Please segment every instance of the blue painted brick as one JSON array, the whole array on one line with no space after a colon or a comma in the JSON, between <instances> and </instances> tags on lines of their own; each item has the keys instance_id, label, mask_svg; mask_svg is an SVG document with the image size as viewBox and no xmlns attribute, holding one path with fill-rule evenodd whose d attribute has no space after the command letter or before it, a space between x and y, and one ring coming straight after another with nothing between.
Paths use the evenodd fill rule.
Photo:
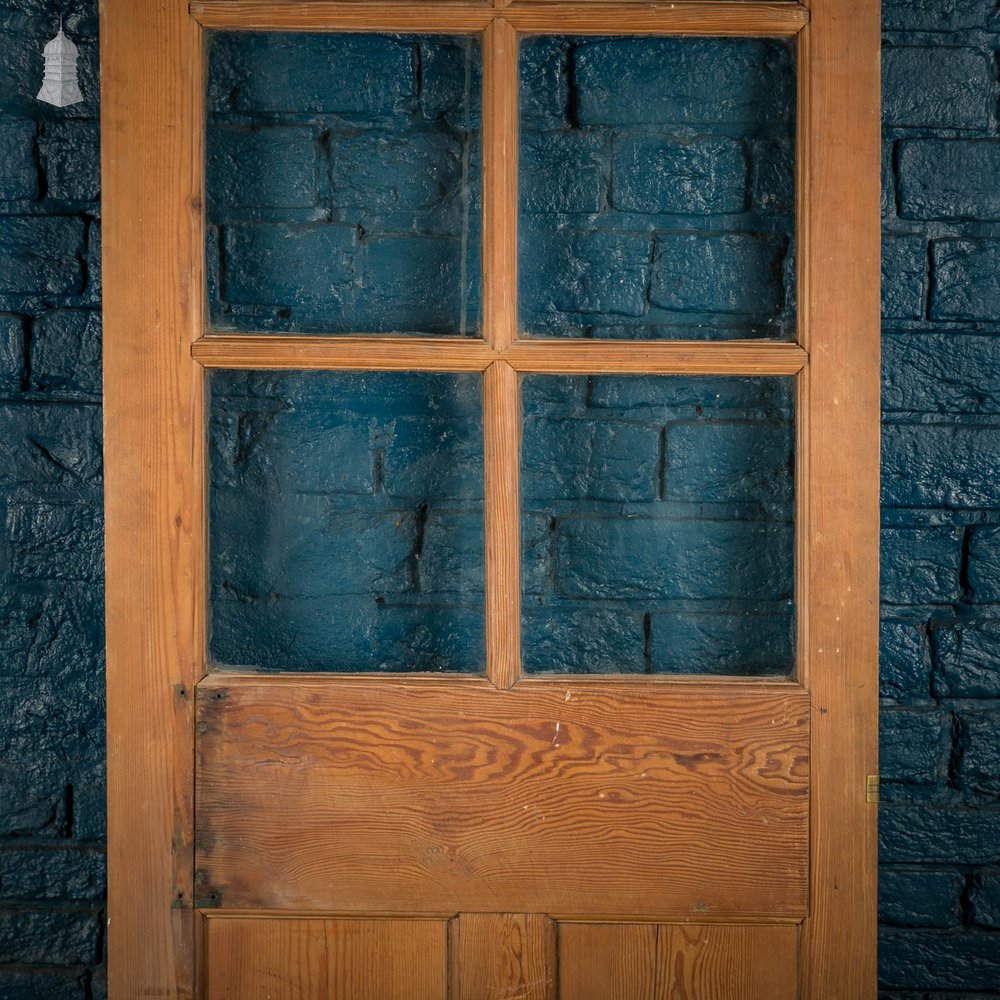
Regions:
<instances>
[{"instance_id":1,"label":"blue painted brick","mask_svg":"<svg viewBox=\"0 0 1000 1000\"><path fill-rule=\"evenodd\" d=\"M906 709L892 709L879 714L879 767L882 778L887 781L930 783L940 780L946 776L951 744L951 719L938 711L917 711Z\"/></svg>"},{"instance_id":2,"label":"blue painted brick","mask_svg":"<svg viewBox=\"0 0 1000 1000\"><path fill-rule=\"evenodd\" d=\"M23 968L0 969L0 995L7 1000L90 1000L88 976L76 970L27 969Z\"/></svg>"},{"instance_id":3,"label":"blue painted brick","mask_svg":"<svg viewBox=\"0 0 1000 1000\"><path fill-rule=\"evenodd\" d=\"M106 866L104 853L98 850L22 848L0 850L0 898L3 902L64 901L101 901L105 893Z\"/></svg>"},{"instance_id":4,"label":"blue painted brick","mask_svg":"<svg viewBox=\"0 0 1000 1000\"><path fill-rule=\"evenodd\" d=\"M1000 142L993 140L962 141L955 140L922 139L899 143L898 150L900 216L918 219L962 219L983 220L1000 219L1000 189L994 182L1000 171Z\"/></svg>"},{"instance_id":5,"label":"blue painted brick","mask_svg":"<svg viewBox=\"0 0 1000 1000\"><path fill-rule=\"evenodd\" d=\"M961 921L959 901L966 881L960 872L949 870L944 871L883 866L879 871L879 922L895 926L948 928L958 926Z\"/></svg>"},{"instance_id":6,"label":"blue painted brick","mask_svg":"<svg viewBox=\"0 0 1000 1000\"><path fill-rule=\"evenodd\" d=\"M954 863L966 865L995 864L1000 858L1000 840L996 835L1000 812L994 808L956 808L952 806L918 805L907 806L882 805L879 820L879 858L884 863Z\"/></svg>"},{"instance_id":7,"label":"blue painted brick","mask_svg":"<svg viewBox=\"0 0 1000 1000\"><path fill-rule=\"evenodd\" d=\"M23 217L0 217L0 292L24 294L77 294L83 291L83 274L82 265L84 222L80 218L51 216Z\"/></svg>"},{"instance_id":8,"label":"blue painted brick","mask_svg":"<svg viewBox=\"0 0 1000 1000\"><path fill-rule=\"evenodd\" d=\"M971 894L972 913L975 924L993 928L1000 928L1000 873L990 872L983 875Z\"/></svg>"},{"instance_id":9,"label":"blue painted brick","mask_svg":"<svg viewBox=\"0 0 1000 1000\"><path fill-rule=\"evenodd\" d=\"M28 837L45 839L62 838L67 835L69 819L66 796L66 777L49 755L33 753L26 757L5 752L0 759L0 798L5 804L0 816L0 837L7 838Z\"/></svg>"},{"instance_id":10,"label":"blue painted brick","mask_svg":"<svg viewBox=\"0 0 1000 1000\"><path fill-rule=\"evenodd\" d=\"M19 315L0 313L0 394L8 396L20 391L24 380L24 337L26 324L24 318Z\"/></svg>"},{"instance_id":11,"label":"blue painted brick","mask_svg":"<svg viewBox=\"0 0 1000 1000\"><path fill-rule=\"evenodd\" d=\"M100 398L102 384L101 353L102 318L99 310L73 310L47 311L33 321L30 348L31 389L36 392L63 399L96 400Z\"/></svg>"},{"instance_id":12,"label":"blue painted brick","mask_svg":"<svg viewBox=\"0 0 1000 1000\"><path fill-rule=\"evenodd\" d=\"M880 698L886 701L920 703L930 701L931 654L926 628L921 624L902 621L882 621L879 630L879 660Z\"/></svg>"},{"instance_id":13,"label":"blue painted brick","mask_svg":"<svg viewBox=\"0 0 1000 1000\"><path fill-rule=\"evenodd\" d=\"M978 527L972 530L969 543L967 575L969 588L975 603L992 603L1000 601L1000 527Z\"/></svg>"},{"instance_id":14,"label":"blue painted brick","mask_svg":"<svg viewBox=\"0 0 1000 1000\"><path fill-rule=\"evenodd\" d=\"M995 11L994 0L882 0L882 21L884 30L949 32L969 28L977 28L990 24Z\"/></svg>"},{"instance_id":15,"label":"blue painted brick","mask_svg":"<svg viewBox=\"0 0 1000 1000\"><path fill-rule=\"evenodd\" d=\"M903 605L915 605L945 603L957 600L960 596L959 572L961 564L962 531L950 528L883 528L881 535L881 597L884 602Z\"/></svg>"},{"instance_id":16,"label":"blue painted brick","mask_svg":"<svg viewBox=\"0 0 1000 1000\"><path fill-rule=\"evenodd\" d=\"M977 791L993 795L1000 794L1000 704L986 704L978 707L963 707L958 713L963 730L964 746L959 770L962 780Z\"/></svg>"},{"instance_id":17,"label":"blue painted brick","mask_svg":"<svg viewBox=\"0 0 1000 1000\"><path fill-rule=\"evenodd\" d=\"M654 500L657 496L660 455L660 428L656 425L577 419L543 419L526 422L523 434L522 461L522 494L526 502L555 499L579 500L632 501Z\"/></svg>"},{"instance_id":18,"label":"blue painted brick","mask_svg":"<svg viewBox=\"0 0 1000 1000\"><path fill-rule=\"evenodd\" d=\"M882 337L882 410L928 413L942 412L959 414L1000 413L1000 337L968 334L934 333L886 334ZM914 472L910 477L915 483L921 477Z\"/></svg>"},{"instance_id":19,"label":"blue painted brick","mask_svg":"<svg viewBox=\"0 0 1000 1000\"><path fill-rule=\"evenodd\" d=\"M439 511L432 508L428 513L419 551L415 557L415 570L419 592L428 594L452 592L459 594L465 602L483 593L485 576L484 566L485 554L485 543L482 513L477 511Z\"/></svg>"},{"instance_id":20,"label":"blue painted brick","mask_svg":"<svg viewBox=\"0 0 1000 1000\"><path fill-rule=\"evenodd\" d=\"M98 948L100 914L54 911L0 911L0 962L20 962L26 964L61 966L85 965L101 961Z\"/></svg>"},{"instance_id":21,"label":"blue painted brick","mask_svg":"<svg viewBox=\"0 0 1000 1000\"><path fill-rule=\"evenodd\" d=\"M790 214L794 209L795 187L795 166L794 143L791 139L777 139L755 140L750 145L752 166L751 203L756 210L772 214Z\"/></svg>"},{"instance_id":22,"label":"blue painted brick","mask_svg":"<svg viewBox=\"0 0 1000 1000\"><path fill-rule=\"evenodd\" d=\"M433 121L444 119L454 127L463 129L478 126L481 117L482 73L482 53L478 38L468 36L454 41L442 39L422 39L419 44L420 56L420 107L424 118Z\"/></svg>"},{"instance_id":23,"label":"blue painted brick","mask_svg":"<svg viewBox=\"0 0 1000 1000\"><path fill-rule=\"evenodd\" d=\"M791 517L793 440L790 427L754 422L729 423L703 421L672 425L666 430L665 499L695 502L757 502Z\"/></svg>"},{"instance_id":24,"label":"blue painted brick","mask_svg":"<svg viewBox=\"0 0 1000 1000\"><path fill-rule=\"evenodd\" d=\"M210 120L207 132L206 181L211 216L223 218L234 209L300 208L313 206L317 196L317 178L319 167L318 131L313 128L238 126L221 127Z\"/></svg>"},{"instance_id":25,"label":"blue painted brick","mask_svg":"<svg viewBox=\"0 0 1000 1000\"><path fill-rule=\"evenodd\" d=\"M582 673L642 673L644 669L644 628L641 614L624 610L603 610L589 607L585 610L575 610L562 605L536 607L527 602L524 608L522 640L524 668L527 672Z\"/></svg>"},{"instance_id":26,"label":"blue painted brick","mask_svg":"<svg viewBox=\"0 0 1000 1000\"><path fill-rule=\"evenodd\" d=\"M604 201L603 139L600 135L588 132L564 131L522 135L520 155L521 173L519 181L522 213L593 213L599 211Z\"/></svg>"},{"instance_id":27,"label":"blue painted brick","mask_svg":"<svg viewBox=\"0 0 1000 1000\"><path fill-rule=\"evenodd\" d=\"M665 612L651 614L650 639L651 672L749 676L790 674L794 663L794 620L792 614L721 613L717 610L701 614L690 612Z\"/></svg>"},{"instance_id":28,"label":"blue painted brick","mask_svg":"<svg viewBox=\"0 0 1000 1000\"><path fill-rule=\"evenodd\" d=\"M652 274L651 300L653 304L674 311L750 314L768 316L782 307L781 265L783 260L785 240L779 237L737 233L710 235L677 233L658 235L656 242L656 254Z\"/></svg>"},{"instance_id":29,"label":"blue painted brick","mask_svg":"<svg viewBox=\"0 0 1000 1000\"><path fill-rule=\"evenodd\" d=\"M1000 698L1000 623L985 621L972 623L960 623L937 629L935 686L938 693L946 697L971 698Z\"/></svg>"},{"instance_id":30,"label":"blue painted brick","mask_svg":"<svg viewBox=\"0 0 1000 1000\"><path fill-rule=\"evenodd\" d=\"M560 521L557 558L561 592L573 598L613 598L628 597L718 599L744 598L749 592L760 598L787 599L791 590L791 530L783 526L737 522L664 520L647 516L598 520L585 518Z\"/></svg>"},{"instance_id":31,"label":"blue painted brick","mask_svg":"<svg viewBox=\"0 0 1000 1000\"><path fill-rule=\"evenodd\" d=\"M58 121L45 124L40 142L41 162L45 172L48 198L78 202L93 202L100 198L100 130L97 121Z\"/></svg>"},{"instance_id":32,"label":"blue painted brick","mask_svg":"<svg viewBox=\"0 0 1000 1000\"><path fill-rule=\"evenodd\" d=\"M86 488L98 484L101 470L101 436L100 413L96 407L87 405L67 407L49 405L16 403L0 405L0 487L21 484L65 490Z\"/></svg>"},{"instance_id":33,"label":"blue painted brick","mask_svg":"<svg viewBox=\"0 0 1000 1000\"><path fill-rule=\"evenodd\" d=\"M903 236L883 236L882 242L881 283L881 309L883 318L908 319L921 319L924 314L924 300L926 277L928 269L927 242L922 236L907 235Z\"/></svg>"},{"instance_id":34,"label":"blue painted brick","mask_svg":"<svg viewBox=\"0 0 1000 1000\"><path fill-rule=\"evenodd\" d=\"M938 320L983 320L1000 321L1000 239L975 240L959 239L945 239L933 242L934 278L931 300L931 318Z\"/></svg>"},{"instance_id":35,"label":"blue painted brick","mask_svg":"<svg viewBox=\"0 0 1000 1000\"><path fill-rule=\"evenodd\" d=\"M75 503L46 503L9 504L4 533L6 540L12 551L11 568L16 578L25 581L74 581L98 585L103 580L103 522L100 508L93 504Z\"/></svg>"},{"instance_id":36,"label":"blue painted brick","mask_svg":"<svg viewBox=\"0 0 1000 1000\"><path fill-rule=\"evenodd\" d=\"M567 43L559 38L540 37L523 39L520 48L520 118L523 129L557 127L567 124L566 115L569 99L569 89L567 69Z\"/></svg>"},{"instance_id":37,"label":"blue painted brick","mask_svg":"<svg viewBox=\"0 0 1000 1000\"><path fill-rule=\"evenodd\" d=\"M40 195L38 167L34 158L34 148L36 132L35 121L4 115L0 120L0 201L33 200Z\"/></svg>"},{"instance_id":38,"label":"blue painted brick","mask_svg":"<svg viewBox=\"0 0 1000 1000\"><path fill-rule=\"evenodd\" d=\"M563 314L607 314L631 317L641 317L647 309L646 295L652 251L651 238L645 235L620 232L588 232L566 229L555 229L543 220L544 224L529 224L522 227L520 238L522 253L528 252L535 266L521 269L520 284L520 303L522 323L530 331L544 330L552 324L563 321Z\"/></svg>"},{"instance_id":39,"label":"blue painted brick","mask_svg":"<svg viewBox=\"0 0 1000 1000\"><path fill-rule=\"evenodd\" d=\"M889 506L942 506L954 508L1000 507L1000 482L994 473L1000 454L1000 428L916 424L910 425L888 424L883 428L882 501Z\"/></svg>"},{"instance_id":40,"label":"blue painted brick","mask_svg":"<svg viewBox=\"0 0 1000 1000\"><path fill-rule=\"evenodd\" d=\"M790 418L792 413L792 380L786 378L696 377L672 377L640 376L602 377L592 379L591 405L597 408L631 410L636 408L687 409L691 417L708 412L738 409L761 409L776 417Z\"/></svg>"},{"instance_id":41,"label":"blue painted brick","mask_svg":"<svg viewBox=\"0 0 1000 1000\"><path fill-rule=\"evenodd\" d=\"M381 35L238 34L215 35L210 48L209 108L218 111L324 113L366 117L400 113L415 91L416 45Z\"/></svg>"},{"instance_id":42,"label":"blue painted brick","mask_svg":"<svg viewBox=\"0 0 1000 1000\"><path fill-rule=\"evenodd\" d=\"M461 401L459 405L464 409L464 402L470 402L475 408L475 412L450 412L446 417L430 418L398 418L388 422L377 443L382 446L382 488L387 496L422 500L432 497L438 502L455 500L483 502L483 467L481 417L481 404L478 398L478 379L465 377L476 392L466 394L474 398Z\"/></svg>"},{"instance_id":43,"label":"blue painted brick","mask_svg":"<svg viewBox=\"0 0 1000 1000\"><path fill-rule=\"evenodd\" d=\"M686 141L670 136L624 136L615 143L613 174L613 205L625 212L685 214L741 213L747 202L748 162L741 142L727 138L704 138Z\"/></svg>"},{"instance_id":44,"label":"blue painted brick","mask_svg":"<svg viewBox=\"0 0 1000 1000\"><path fill-rule=\"evenodd\" d=\"M986 128L990 119L992 76L989 60L983 52L969 48L929 46L908 48L887 47L883 52L883 120L886 124L909 127Z\"/></svg>"},{"instance_id":45,"label":"blue painted brick","mask_svg":"<svg viewBox=\"0 0 1000 1000\"><path fill-rule=\"evenodd\" d=\"M650 122L673 124L787 122L793 113L794 90L791 48L780 41L666 38L636 41L619 39L579 44L575 52L575 77L578 90L578 119L583 124L645 125Z\"/></svg>"},{"instance_id":46,"label":"blue painted brick","mask_svg":"<svg viewBox=\"0 0 1000 1000\"><path fill-rule=\"evenodd\" d=\"M331 150L334 207L365 216L400 210L423 210L450 204L460 209L463 172L463 148L459 137L442 131L398 131L372 130L360 134L334 138Z\"/></svg>"},{"instance_id":47,"label":"blue painted brick","mask_svg":"<svg viewBox=\"0 0 1000 1000\"><path fill-rule=\"evenodd\" d=\"M912 931L897 931L881 933L879 940L879 980L883 986L937 990L942 989L992 990L1000 980L1000 949L995 936L981 933L943 933Z\"/></svg>"}]
</instances>

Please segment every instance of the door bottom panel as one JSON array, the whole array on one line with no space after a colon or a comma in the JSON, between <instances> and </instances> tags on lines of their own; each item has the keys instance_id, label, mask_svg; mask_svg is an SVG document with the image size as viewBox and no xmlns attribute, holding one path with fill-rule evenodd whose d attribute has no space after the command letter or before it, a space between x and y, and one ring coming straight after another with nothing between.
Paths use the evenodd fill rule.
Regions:
<instances>
[{"instance_id":1,"label":"door bottom panel","mask_svg":"<svg viewBox=\"0 0 1000 1000\"><path fill-rule=\"evenodd\" d=\"M303 916L246 916L219 912L205 913L203 979L205 1000L795 1000L798 994L798 924L559 923L541 914L463 914L452 919L342 918Z\"/></svg>"}]
</instances>

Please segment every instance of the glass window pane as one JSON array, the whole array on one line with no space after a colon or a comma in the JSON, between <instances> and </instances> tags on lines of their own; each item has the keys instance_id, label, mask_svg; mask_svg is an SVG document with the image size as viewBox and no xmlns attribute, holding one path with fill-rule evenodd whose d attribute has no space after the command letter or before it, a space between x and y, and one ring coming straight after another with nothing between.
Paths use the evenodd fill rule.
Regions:
<instances>
[{"instance_id":1,"label":"glass window pane","mask_svg":"<svg viewBox=\"0 0 1000 1000\"><path fill-rule=\"evenodd\" d=\"M478 375L314 373L251 373L220 371L211 375L210 466L211 659L218 665L274 671L481 671L484 663L484 564L481 381Z\"/></svg>"},{"instance_id":2,"label":"glass window pane","mask_svg":"<svg viewBox=\"0 0 1000 1000\"><path fill-rule=\"evenodd\" d=\"M794 338L793 270L795 69L792 42L782 39L606 38L538 37L523 40L521 52L520 253L520 324L525 336L672 339Z\"/></svg>"},{"instance_id":3,"label":"glass window pane","mask_svg":"<svg viewBox=\"0 0 1000 1000\"><path fill-rule=\"evenodd\" d=\"M480 322L481 54L478 40L404 36L225 33L210 36L207 140L208 263L211 324L215 331L410 333L475 336Z\"/></svg>"},{"instance_id":4,"label":"glass window pane","mask_svg":"<svg viewBox=\"0 0 1000 1000\"><path fill-rule=\"evenodd\" d=\"M696 673L730 675L787 675L793 668L793 379L785 378L638 376L526 376L523 380L524 431L522 444L524 661L526 672L603 673Z\"/></svg>"}]
</instances>

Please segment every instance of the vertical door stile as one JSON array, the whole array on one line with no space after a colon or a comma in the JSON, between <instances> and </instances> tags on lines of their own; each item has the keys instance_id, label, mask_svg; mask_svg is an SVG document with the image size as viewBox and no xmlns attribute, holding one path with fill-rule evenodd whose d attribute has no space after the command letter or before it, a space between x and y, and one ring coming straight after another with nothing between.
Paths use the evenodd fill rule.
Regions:
<instances>
[{"instance_id":1,"label":"vertical door stile","mask_svg":"<svg viewBox=\"0 0 1000 1000\"><path fill-rule=\"evenodd\" d=\"M803 115L799 210L807 243L798 303L807 332L808 365L804 409L808 505L805 610L808 626L799 654L811 701L810 910L801 936L801 1000L868 1000L876 994L876 808L866 801L866 775L877 772L877 694L879 471L879 200L880 155L879 6L870 0L809 0L810 18L799 72L807 77L800 88Z\"/></svg>"},{"instance_id":2,"label":"vertical door stile","mask_svg":"<svg viewBox=\"0 0 1000 1000\"><path fill-rule=\"evenodd\" d=\"M496 360L484 375L484 430L486 569L486 654L488 679L499 688L511 688L520 675L521 599L520 560L520 501L519 476L521 419L519 376L504 360ZM486 341L496 350L504 351L517 337L517 254L518 40L513 27L503 19L495 19L484 34L483 156L484 160L484 275L484 329Z\"/></svg>"}]
</instances>

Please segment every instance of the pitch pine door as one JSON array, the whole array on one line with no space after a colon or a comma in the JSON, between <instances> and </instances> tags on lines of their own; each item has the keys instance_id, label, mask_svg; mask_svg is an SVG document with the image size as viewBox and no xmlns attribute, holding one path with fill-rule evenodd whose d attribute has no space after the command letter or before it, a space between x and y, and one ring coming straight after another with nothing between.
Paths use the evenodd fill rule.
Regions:
<instances>
[{"instance_id":1,"label":"pitch pine door","mask_svg":"<svg viewBox=\"0 0 1000 1000\"><path fill-rule=\"evenodd\" d=\"M878 397L878 5L866 0L651 3L545 0L421 3L106 0L102 8L109 762L110 988L112 998L407 998L858 1000L874 997L875 824ZM518 322L518 47L527 38L558 34L582 37L781 37L795 39L798 70L795 340L677 340L526 337ZM220 30L476 36L482 45L482 337L214 334L206 321L204 142L205 35ZM208 665L206 378L211 369L469 373L482 380L485 661L481 676L212 672ZM528 674L522 653L521 380L533 375L794 377L796 390L795 665L787 678Z\"/></svg>"}]
</instances>

